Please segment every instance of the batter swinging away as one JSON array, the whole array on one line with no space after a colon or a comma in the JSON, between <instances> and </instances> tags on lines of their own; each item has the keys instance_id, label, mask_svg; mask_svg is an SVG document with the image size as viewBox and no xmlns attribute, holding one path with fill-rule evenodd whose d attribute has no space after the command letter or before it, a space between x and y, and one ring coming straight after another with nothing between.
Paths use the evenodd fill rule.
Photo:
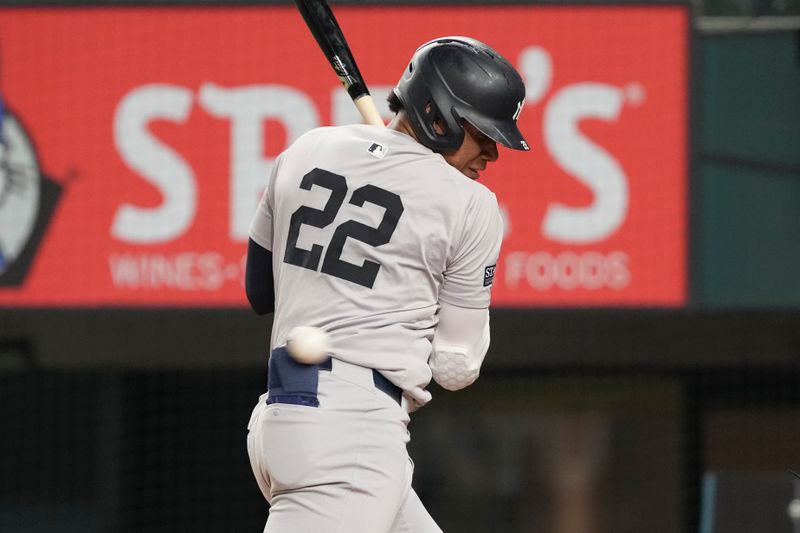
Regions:
<instances>
[{"instance_id":1,"label":"batter swinging away","mask_svg":"<svg viewBox=\"0 0 800 533\"><path fill-rule=\"evenodd\" d=\"M441 531L411 488L412 466L407 451L409 414L432 399L426 388L432 378L446 389L457 390L475 381L489 344L490 291L502 237L502 224L495 195L475 180L498 155L496 142L517 150L529 150L516 124L526 91L520 76L504 58L484 43L465 37L445 37L426 43L416 51L388 102L396 116L387 129L365 125L318 128L305 134L279 156L251 226L247 265L247 295L256 313L274 312L267 392L259 400L250 419L247 447L255 478L270 506L266 533L428 533ZM330 335L330 358L317 365L302 365L289 357L285 348L288 332L298 325L322 328Z\"/></svg>"}]
</instances>

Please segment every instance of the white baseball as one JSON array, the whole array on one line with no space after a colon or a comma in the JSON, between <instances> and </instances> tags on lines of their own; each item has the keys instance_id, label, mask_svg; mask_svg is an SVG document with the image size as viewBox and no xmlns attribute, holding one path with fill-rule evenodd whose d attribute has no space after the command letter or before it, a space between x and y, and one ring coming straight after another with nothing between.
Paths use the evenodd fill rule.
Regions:
<instances>
[{"instance_id":1,"label":"white baseball","mask_svg":"<svg viewBox=\"0 0 800 533\"><path fill-rule=\"evenodd\" d=\"M800 521L800 499L793 499L790 503L788 509L788 514L792 521L796 522Z\"/></svg>"},{"instance_id":2,"label":"white baseball","mask_svg":"<svg viewBox=\"0 0 800 533\"><path fill-rule=\"evenodd\" d=\"M287 351L294 360L302 364L318 364L325 360L329 355L330 347L330 340L328 334L322 329L310 326L299 326L292 329L287 336Z\"/></svg>"}]
</instances>

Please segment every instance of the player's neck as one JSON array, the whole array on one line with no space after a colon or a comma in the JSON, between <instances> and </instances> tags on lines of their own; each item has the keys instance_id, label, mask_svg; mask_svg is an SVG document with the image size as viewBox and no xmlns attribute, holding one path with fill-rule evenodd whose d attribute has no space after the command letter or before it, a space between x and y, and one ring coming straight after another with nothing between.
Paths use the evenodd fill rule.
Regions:
<instances>
[{"instance_id":1,"label":"player's neck","mask_svg":"<svg viewBox=\"0 0 800 533\"><path fill-rule=\"evenodd\" d=\"M414 140L418 140L410 122L405 112L401 110L388 125L387 128L392 129L397 131L408 135L414 139Z\"/></svg>"}]
</instances>

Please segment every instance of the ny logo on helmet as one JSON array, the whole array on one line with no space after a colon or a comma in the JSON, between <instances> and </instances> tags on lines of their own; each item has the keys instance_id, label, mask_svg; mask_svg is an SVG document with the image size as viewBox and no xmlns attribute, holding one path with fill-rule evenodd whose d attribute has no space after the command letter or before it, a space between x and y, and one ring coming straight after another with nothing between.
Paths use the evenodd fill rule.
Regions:
<instances>
[{"instance_id":1,"label":"ny logo on helmet","mask_svg":"<svg viewBox=\"0 0 800 533\"><path fill-rule=\"evenodd\" d=\"M522 108L524 104L524 100L518 102L515 113L513 115L513 119L514 121L518 120L518 118L522 110Z\"/></svg>"}]
</instances>

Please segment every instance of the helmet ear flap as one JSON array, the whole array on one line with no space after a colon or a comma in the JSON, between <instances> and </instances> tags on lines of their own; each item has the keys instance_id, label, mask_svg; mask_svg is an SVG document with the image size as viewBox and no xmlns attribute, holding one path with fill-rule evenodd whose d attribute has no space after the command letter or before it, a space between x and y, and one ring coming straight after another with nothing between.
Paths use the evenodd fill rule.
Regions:
<instances>
[{"instance_id":1,"label":"helmet ear flap","mask_svg":"<svg viewBox=\"0 0 800 533\"><path fill-rule=\"evenodd\" d=\"M424 108L424 115L426 123L430 124L432 133L439 137L445 137L447 133L447 129L446 124L443 123L443 118L438 108L432 100L428 100Z\"/></svg>"},{"instance_id":2,"label":"helmet ear flap","mask_svg":"<svg viewBox=\"0 0 800 533\"><path fill-rule=\"evenodd\" d=\"M422 115L432 140L437 146L437 150L442 150L447 151L456 149L462 144L464 132L460 118L456 115L454 109L452 117L444 114L433 99L429 99L423 108Z\"/></svg>"}]
</instances>

